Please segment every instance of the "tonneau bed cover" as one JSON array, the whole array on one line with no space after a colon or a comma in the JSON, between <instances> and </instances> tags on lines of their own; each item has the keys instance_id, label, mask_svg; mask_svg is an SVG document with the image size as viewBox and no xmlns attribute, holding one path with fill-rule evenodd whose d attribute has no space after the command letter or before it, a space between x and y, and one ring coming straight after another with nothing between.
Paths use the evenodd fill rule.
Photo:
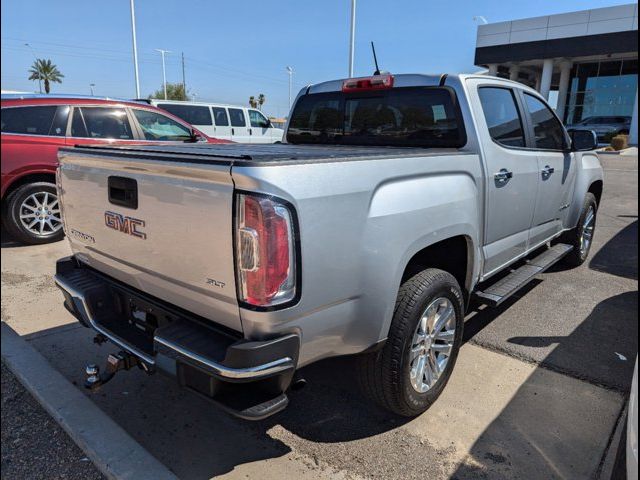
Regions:
<instances>
[{"instance_id":1,"label":"tonneau bed cover","mask_svg":"<svg viewBox=\"0 0 640 480\"><path fill-rule=\"evenodd\" d=\"M61 151L80 151L84 154L127 158L131 157L150 160L166 160L193 163L207 163L249 166L259 166L286 163L309 163L382 158L399 158L454 154L460 154L460 150L453 148L384 147L374 146L369 147L355 146L274 144L262 145L232 144L204 144L174 145L156 145L146 146L140 145L118 146L78 145L61 149Z\"/></svg>"}]
</instances>

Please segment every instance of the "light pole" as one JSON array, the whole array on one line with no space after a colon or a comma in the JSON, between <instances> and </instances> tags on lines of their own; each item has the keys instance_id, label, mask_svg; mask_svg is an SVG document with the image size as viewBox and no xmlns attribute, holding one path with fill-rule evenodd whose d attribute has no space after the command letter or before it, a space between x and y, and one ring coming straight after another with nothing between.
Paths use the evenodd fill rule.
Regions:
<instances>
[{"instance_id":1,"label":"light pole","mask_svg":"<svg viewBox=\"0 0 640 480\"><path fill-rule=\"evenodd\" d=\"M165 58L165 54L171 53L170 51L161 49L156 49L156 51L160 52L162 57L163 80L164 95L164 99L167 100L167 86L166 77Z\"/></svg>"},{"instance_id":2,"label":"light pole","mask_svg":"<svg viewBox=\"0 0 640 480\"><path fill-rule=\"evenodd\" d=\"M95 85L94 83L90 83L89 87L90 85L91 96L94 96L94 89Z\"/></svg>"},{"instance_id":3,"label":"light pole","mask_svg":"<svg viewBox=\"0 0 640 480\"><path fill-rule=\"evenodd\" d=\"M293 69L291 66L287 66L286 69L288 73L289 77L289 111L291 110L292 102L292 81Z\"/></svg>"},{"instance_id":4,"label":"light pole","mask_svg":"<svg viewBox=\"0 0 640 480\"><path fill-rule=\"evenodd\" d=\"M355 32L356 4L356 0L351 0L351 14L350 37L349 62L349 78L353 77L354 63L354 54Z\"/></svg>"},{"instance_id":5,"label":"light pole","mask_svg":"<svg viewBox=\"0 0 640 480\"><path fill-rule=\"evenodd\" d=\"M135 15L134 0L130 0L131 23L132 27L132 38L133 50L134 72L136 88L136 98L141 99L140 90L138 62L136 32Z\"/></svg>"},{"instance_id":6,"label":"light pole","mask_svg":"<svg viewBox=\"0 0 640 480\"><path fill-rule=\"evenodd\" d=\"M37 66L37 57L33 48L29 43L25 43L24 45L28 47L31 51L36 61L36 68ZM40 76L38 76L39 88L39 92L41 95L42 91L42 84Z\"/></svg>"}]
</instances>

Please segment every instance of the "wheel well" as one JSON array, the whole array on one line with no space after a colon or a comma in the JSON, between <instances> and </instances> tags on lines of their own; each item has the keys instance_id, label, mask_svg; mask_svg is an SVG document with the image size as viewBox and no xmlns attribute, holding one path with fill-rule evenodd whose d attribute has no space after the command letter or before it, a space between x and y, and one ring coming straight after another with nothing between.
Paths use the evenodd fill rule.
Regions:
<instances>
[{"instance_id":1,"label":"wheel well","mask_svg":"<svg viewBox=\"0 0 640 480\"><path fill-rule=\"evenodd\" d=\"M469 241L467 237L463 236L457 236L436 243L425 248L416 253L410 260L405 268L402 278L402 283L419 272L427 268L436 268L446 271L454 276L458 282L466 298L468 298L467 286L467 277L469 261Z\"/></svg>"},{"instance_id":2,"label":"wheel well","mask_svg":"<svg viewBox=\"0 0 640 480\"><path fill-rule=\"evenodd\" d=\"M600 201L602 196L603 190L603 181L599 180L594 182L589 186L588 192L592 193L596 198L597 204L600 205Z\"/></svg>"},{"instance_id":3,"label":"wheel well","mask_svg":"<svg viewBox=\"0 0 640 480\"><path fill-rule=\"evenodd\" d=\"M40 182L48 182L54 184L56 184L55 173L38 173L36 174L29 174L19 178L11 183L4 193L3 202L9 195L9 194L18 188L26 184Z\"/></svg>"}]
</instances>

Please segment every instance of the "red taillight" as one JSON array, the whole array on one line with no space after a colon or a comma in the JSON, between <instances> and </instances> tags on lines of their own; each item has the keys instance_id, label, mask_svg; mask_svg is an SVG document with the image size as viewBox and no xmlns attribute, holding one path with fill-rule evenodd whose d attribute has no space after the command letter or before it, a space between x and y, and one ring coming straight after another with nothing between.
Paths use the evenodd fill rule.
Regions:
<instances>
[{"instance_id":1,"label":"red taillight","mask_svg":"<svg viewBox=\"0 0 640 480\"><path fill-rule=\"evenodd\" d=\"M394 79L393 75L376 75L371 77L364 77L347 79L343 82L342 89L343 92L378 90L392 88L394 83Z\"/></svg>"},{"instance_id":2,"label":"red taillight","mask_svg":"<svg viewBox=\"0 0 640 480\"><path fill-rule=\"evenodd\" d=\"M255 306L266 307L285 303L293 299L296 293L296 275L294 237L292 214L288 207L272 198L247 194L237 194L237 234L236 251L239 300Z\"/></svg>"}]
</instances>

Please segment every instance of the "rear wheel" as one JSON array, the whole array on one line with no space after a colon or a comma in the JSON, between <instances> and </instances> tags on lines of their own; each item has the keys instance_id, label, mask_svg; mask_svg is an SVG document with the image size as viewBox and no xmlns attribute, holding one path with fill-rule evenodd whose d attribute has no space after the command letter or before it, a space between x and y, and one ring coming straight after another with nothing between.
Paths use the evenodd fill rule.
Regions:
<instances>
[{"instance_id":1,"label":"rear wheel","mask_svg":"<svg viewBox=\"0 0 640 480\"><path fill-rule=\"evenodd\" d=\"M565 257L564 262L567 266L577 267L583 264L586 260L590 251L595 231L597 212L598 207L596 198L592 193L588 192L585 197L580 217L578 222L578 226L564 235L563 241L573 246L573 250Z\"/></svg>"},{"instance_id":2,"label":"rear wheel","mask_svg":"<svg viewBox=\"0 0 640 480\"><path fill-rule=\"evenodd\" d=\"M455 363L462 340L463 320L463 296L459 285L453 276L441 270L426 269L404 282L400 289L387 341L381 350L367 354L359 359L358 378L365 393L383 408L402 416L415 416L425 411L439 396L447 383Z\"/></svg>"},{"instance_id":3,"label":"rear wheel","mask_svg":"<svg viewBox=\"0 0 640 480\"><path fill-rule=\"evenodd\" d=\"M55 185L47 182L37 182L20 186L14 191L10 193L7 199L6 215L4 217L5 226L10 234L17 240L29 244L41 244L60 240L64 235L59 204Z\"/></svg>"}]
</instances>

